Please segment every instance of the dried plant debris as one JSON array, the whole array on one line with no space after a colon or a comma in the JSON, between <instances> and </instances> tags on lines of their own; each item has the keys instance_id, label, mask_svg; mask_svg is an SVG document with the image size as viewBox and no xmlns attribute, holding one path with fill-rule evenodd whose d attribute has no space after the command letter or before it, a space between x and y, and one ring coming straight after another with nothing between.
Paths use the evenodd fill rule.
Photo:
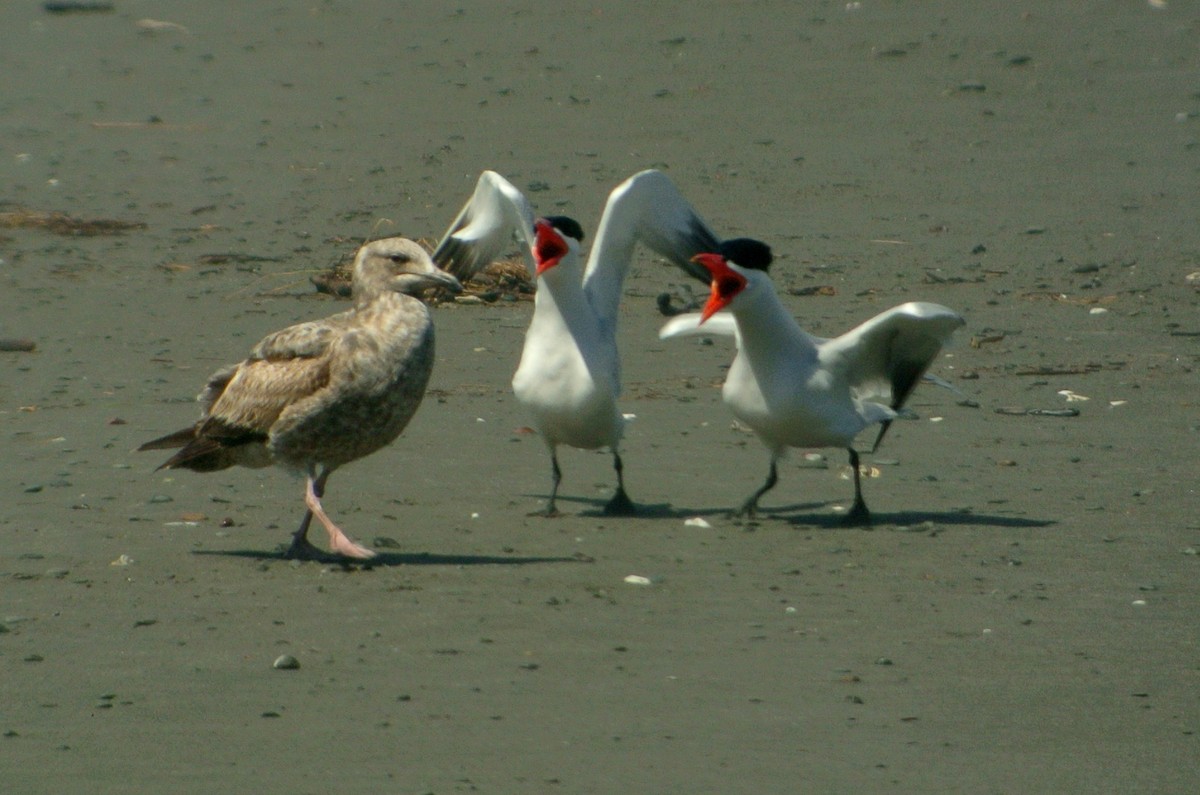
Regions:
<instances>
[{"instance_id":1,"label":"dried plant debris","mask_svg":"<svg viewBox=\"0 0 1200 795\"><path fill-rule=\"evenodd\" d=\"M428 302L436 304L446 301L469 304L478 303L512 302L530 299L536 290L523 259L515 257L492 262L463 285L463 292L455 297L437 288L427 291L421 297ZM327 270L312 276L310 280L318 291L339 297L348 298L351 294L351 272L354 256L350 255L342 259ZM421 238L420 243L428 250L432 251L432 241Z\"/></svg>"},{"instance_id":2,"label":"dried plant debris","mask_svg":"<svg viewBox=\"0 0 1200 795\"><path fill-rule=\"evenodd\" d=\"M1082 306L1105 305L1113 304L1118 300L1118 296L1114 294L1095 296L1072 296L1064 293L1049 291L1036 291L1021 294L1020 297L1025 300L1036 301L1043 300Z\"/></svg>"},{"instance_id":3,"label":"dried plant debris","mask_svg":"<svg viewBox=\"0 0 1200 795\"><path fill-rule=\"evenodd\" d=\"M145 229L147 224L113 219L82 219L58 212L46 212L17 207L16 209L0 211L0 228L36 229L67 236L104 236L119 235L129 231Z\"/></svg>"},{"instance_id":4,"label":"dried plant debris","mask_svg":"<svg viewBox=\"0 0 1200 795\"><path fill-rule=\"evenodd\" d=\"M1051 409L1014 407L999 407L995 409L995 413L1004 415L1017 416L1035 416L1058 417L1076 417L1080 415L1080 410L1076 408Z\"/></svg>"},{"instance_id":5,"label":"dried plant debris","mask_svg":"<svg viewBox=\"0 0 1200 795\"><path fill-rule=\"evenodd\" d=\"M238 265L254 264L266 262L279 262L280 258L232 252L219 253L202 255L198 259L199 264L212 266L229 264Z\"/></svg>"},{"instance_id":6,"label":"dried plant debris","mask_svg":"<svg viewBox=\"0 0 1200 795\"><path fill-rule=\"evenodd\" d=\"M1084 375L1103 370L1117 371L1125 368L1128 362L1117 360L1105 362L1091 362L1075 365L1048 365L1022 368L1017 370L1012 374L1019 376L1039 376Z\"/></svg>"},{"instance_id":7,"label":"dried plant debris","mask_svg":"<svg viewBox=\"0 0 1200 795\"><path fill-rule=\"evenodd\" d=\"M831 285L812 285L814 286L792 287L786 289L787 294L795 296L808 297L814 296L827 297L832 297L837 295L837 291L835 287Z\"/></svg>"},{"instance_id":8,"label":"dried plant debris","mask_svg":"<svg viewBox=\"0 0 1200 795\"><path fill-rule=\"evenodd\" d=\"M111 13L115 7L113 2L101 1L73 0L66 0L57 2L43 2L42 7L46 13L55 14L94 13Z\"/></svg>"}]
</instances>

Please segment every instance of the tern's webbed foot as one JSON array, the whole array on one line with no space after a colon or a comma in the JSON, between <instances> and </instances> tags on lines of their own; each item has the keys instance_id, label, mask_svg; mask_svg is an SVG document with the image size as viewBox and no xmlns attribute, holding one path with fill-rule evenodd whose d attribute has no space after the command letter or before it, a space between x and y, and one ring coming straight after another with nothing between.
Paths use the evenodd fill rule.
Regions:
<instances>
[{"instance_id":1,"label":"tern's webbed foot","mask_svg":"<svg viewBox=\"0 0 1200 795\"><path fill-rule=\"evenodd\" d=\"M728 515L731 519L743 518L752 519L756 518L758 512L757 499L752 498L743 503L740 507L731 511Z\"/></svg>"},{"instance_id":2,"label":"tern's webbed foot","mask_svg":"<svg viewBox=\"0 0 1200 795\"><path fill-rule=\"evenodd\" d=\"M872 523L871 515L865 504L861 501L857 501L846 514L842 519L842 525L850 527L870 527Z\"/></svg>"},{"instance_id":3,"label":"tern's webbed foot","mask_svg":"<svg viewBox=\"0 0 1200 795\"><path fill-rule=\"evenodd\" d=\"M623 489L619 489L605 506L603 510L603 514L609 516L633 516L637 514L637 510L636 506L628 496Z\"/></svg>"}]
</instances>

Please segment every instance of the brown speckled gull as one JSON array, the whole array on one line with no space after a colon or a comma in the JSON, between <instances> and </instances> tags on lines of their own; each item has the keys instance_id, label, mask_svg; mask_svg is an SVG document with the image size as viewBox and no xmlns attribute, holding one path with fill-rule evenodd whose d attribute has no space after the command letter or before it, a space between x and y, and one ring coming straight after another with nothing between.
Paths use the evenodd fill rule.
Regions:
<instances>
[{"instance_id":1,"label":"brown speckled gull","mask_svg":"<svg viewBox=\"0 0 1200 795\"><path fill-rule=\"evenodd\" d=\"M307 539L308 526L315 515L329 533L331 551L362 560L375 556L371 550L350 540L322 509L321 500L327 479L336 468L381 449L400 435L422 401L434 360L434 331L427 307L412 295L435 285L457 292L462 288L454 277L438 269L423 248L409 239L389 238L365 244L357 253L352 276L354 308L324 319L298 324L266 336L244 361L215 372L198 398L204 409L196 425L143 444L138 450L182 448L160 467L209 472L234 466L261 467L275 464L306 476L306 512L285 557L313 558L321 554Z\"/></svg>"}]
</instances>

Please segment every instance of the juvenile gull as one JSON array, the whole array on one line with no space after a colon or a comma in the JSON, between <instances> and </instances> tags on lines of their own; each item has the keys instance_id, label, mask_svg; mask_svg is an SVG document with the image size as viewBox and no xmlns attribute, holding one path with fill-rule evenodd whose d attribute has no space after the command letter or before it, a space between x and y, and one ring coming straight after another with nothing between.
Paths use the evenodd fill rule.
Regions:
<instances>
[{"instance_id":1,"label":"juvenile gull","mask_svg":"<svg viewBox=\"0 0 1200 795\"><path fill-rule=\"evenodd\" d=\"M723 251L701 254L694 259L711 273L711 296L701 313L678 316L662 327L660 339L709 332L734 336L738 350L723 385L723 399L737 417L754 431L772 455L767 480L743 504L737 513L754 516L760 498L777 484L777 461L789 447L840 447L848 450L855 486L854 502L845 517L848 524L868 524L871 517L860 490L859 455L852 445L856 435L874 422L882 425L874 444L876 448L901 407L952 333L965 323L958 314L942 305L925 302L909 302L888 310L834 339L823 339L806 333L784 309L762 264L735 261L755 252L752 246L740 252Z\"/></svg>"},{"instance_id":2,"label":"juvenile gull","mask_svg":"<svg viewBox=\"0 0 1200 795\"><path fill-rule=\"evenodd\" d=\"M271 334L256 345L246 360L215 372L197 399L203 404L202 416L193 426L143 444L138 450L182 448L159 467L211 472L234 466L263 467L274 464L306 476L305 514L284 557L316 558L321 552L306 539L313 516L326 528L333 553L366 560L376 553L351 540L327 515L320 504L327 480L336 468L383 448L401 433L422 401L434 360L434 332L427 307L412 295L435 285L457 292L462 288L454 277L438 269L423 248L411 240L396 237L370 242L358 250L352 273L353 308L324 319L298 324Z\"/></svg>"},{"instance_id":3,"label":"juvenile gull","mask_svg":"<svg viewBox=\"0 0 1200 795\"><path fill-rule=\"evenodd\" d=\"M610 449L618 486L604 510L609 514L633 514L636 508L624 490L622 461L618 449L625 422L616 402L620 391L620 368L616 337L617 317L623 282L637 243L643 244L707 285L710 275L690 258L722 244L664 173L648 169L631 176L610 193L586 263L581 256L583 233L579 224L565 215L536 219L526 198L498 173L487 171L480 176L474 193L434 250L433 259L464 281L510 245L514 237L522 242L527 265L537 284L533 314L519 364L512 383L517 400L530 412L551 456L553 481L545 515L557 515L556 500L561 475L556 448L563 445L584 449Z\"/></svg>"}]
</instances>

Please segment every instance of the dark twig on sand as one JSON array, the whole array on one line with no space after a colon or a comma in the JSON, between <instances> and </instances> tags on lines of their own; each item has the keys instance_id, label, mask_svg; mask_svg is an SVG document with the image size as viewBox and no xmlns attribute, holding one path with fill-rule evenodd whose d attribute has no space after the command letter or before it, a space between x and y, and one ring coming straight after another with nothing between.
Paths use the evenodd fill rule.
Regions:
<instances>
[{"instance_id":1,"label":"dark twig on sand","mask_svg":"<svg viewBox=\"0 0 1200 795\"><path fill-rule=\"evenodd\" d=\"M33 340L25 338L0 338L0 352L31 352L35 350L36 344Z\"/></svg>"}]
</instances>

